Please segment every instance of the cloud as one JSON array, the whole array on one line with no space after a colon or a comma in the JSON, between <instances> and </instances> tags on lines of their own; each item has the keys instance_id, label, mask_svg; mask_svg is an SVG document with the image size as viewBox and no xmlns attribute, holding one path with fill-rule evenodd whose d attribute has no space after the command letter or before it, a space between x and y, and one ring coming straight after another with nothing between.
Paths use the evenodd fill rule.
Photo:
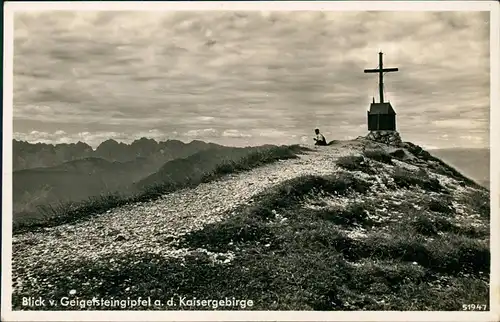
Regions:
<instances>
[{"instance_id":1,"label":"cloud","mask_svg":"<svg viewBox=\"0 0 500 322\"><path fill-rule=\"evenodd\" d=\"M253 132L258 133L258 135L262 137L273 138L282 138L292 134L283 131L274 129L265 128L263 129L258 129Z\"/></svg>"},{"instance_id":2,"label":"cloud","mask_svg":"<svg viewBox=\"0 0 500 322\"><path fill-rule=\"evenodd\" d=\"M252 135L244 133L241 133L240 131L232 129L228 129L230 130L225 130L222 134L222 136L228 137L239 138L248 137L252 137Z\"/></svg>"},{"instance_id":3,"label":"cloud","mask_svg":"<svg viewBox=\"0 0 500 322\"><path fill-rule=\"evenodd\" d=\"M475 144L480 144L484 143L484 138L480 137L481 136L463 135L465 136L460 136L460 138L466 141L469 141L474 143Z\"/></svg>"},{"instance_id":4,"label":"cloud","mask_svg":"<svg viewBox=\"0 0 500 322\"><path fill-rule=\"evenodd\" d=\"M37 142L51 144L72 143L71 138L65 136L59 131L53 132L53 133L41 131L32 131L28 133L20 132L14 132L13 135L14 139L31 142L33 143Z\"/></svg>"},{"instance_id":5,"label":"cloud","mask_svg":"<svg viewBox=\"0 0 500 322\"><path fill-rule=\"evenodd\" d=\"M216 130L212 128L209 128L207 129L191 130L185 133L184 135L190 137L198 137L196 138L205 137L215 137L220 136L219 132Z\"/></svg>"},{"instance_id":6,"label":"cloud","mask_svg":"<svg viewBox=\"0 0 500 322\"><path fill-rule=\"evenodd\" d=\"M63 128L70 136L78 132L101 133L131 133L132 137L156 128L166 135L176 131L180 136L214 139L237 143L243 139L263 143L268 139L288 141L294 135L299 138L318 126L335 137L355 137L366 133L366 111L373 95L377 98L377 76L363 73L363 69L377 67L378 50L384 51L384 65L399 68L400 72L388 74L385 80L386 95L398 113L398 125L404 139L430 145L445 144L437 138L444 133L450 134L446 144L472 144L453 133L466 130L475 132L488 145L489 128L489 15L484 12L150 12L75 12L18 12L15 17L14 68L14 129L21 134L42 128L51 133ZM231 134L233 130L252 137Z\"/></svg>"},{"instance_id":7,"label":"cloud","mask_svg":"<svg viewBox=\"0 0 500 322\"><path fill-rule=\"evenodd\" d=\"M215 120L215 118L210 116L198 116L200 117L196 117L195 120L201 122L210 122L214 120Z\"/></svg>"},{"instance_id":8,"label":"cloud","mask_svg":"<svg viewBox=\"0 0 500 322\"><path fill-rule=\"evenodd\" d=\"M25 111L28 113L48 113L52 112L52 110L50 106L43 105L39 105L27 104L22 107L24 111Z\"/></svg>"},{"instance_id":9,"label":"cloud","mask_svg":"<svg viewBox=\"0 0 500 322\"><path fill-rule=\"evenodd\" d=\"M465 119L449 119L445 120L438 120L431 122L436 126L442 128L451 128L453 129L464 130L482 128L485 122L483 120Z\"/></svg>"}]
</instances>

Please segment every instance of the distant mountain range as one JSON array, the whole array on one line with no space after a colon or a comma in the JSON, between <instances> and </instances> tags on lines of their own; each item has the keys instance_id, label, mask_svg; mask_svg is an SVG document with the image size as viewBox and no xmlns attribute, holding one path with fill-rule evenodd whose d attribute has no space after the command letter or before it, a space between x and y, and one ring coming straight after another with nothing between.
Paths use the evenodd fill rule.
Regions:
<instances>
[{"instance_id":1,"label":"distant mountain range","mask_svg":"<svg viewBox=\"0 0 500 322\"><path fill-rule=\"evenodd\" d=\"M439 149L429 150L429 152L455 168L466 176L474 180L483 186L489 188L490 180L490 150L482 148L451 148L447 149Z\"/></svg>"},{"instance_id":2,"label":"distant mountain range","mask_svg":"<svg viewBox=\"0 0 500 322\"><path fill-rule=\"evenodd\" d=\"M175 140L169 140L161 142L157 142L153 139L141 138L129 144L118 142L112 139L107 140L103 142L94 150L87 144L82 142L67 144L58 144L30 143L23 141L13 140L13 171L19 170L43 167L49 167L56 166L65 162L89 158L100 158L112 162L116 161L121 162L135 161L138 158L158 159L162 162L176 158L190 155L198 151L220 145L196 140L186 144L181 141Z\"/></svg>"}]
</instances>

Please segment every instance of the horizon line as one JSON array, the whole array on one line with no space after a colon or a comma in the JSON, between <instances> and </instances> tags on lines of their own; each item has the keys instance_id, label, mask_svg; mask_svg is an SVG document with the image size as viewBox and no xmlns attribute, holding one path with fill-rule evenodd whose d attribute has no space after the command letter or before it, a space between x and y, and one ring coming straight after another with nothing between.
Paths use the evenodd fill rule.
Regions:
<instances>
[{"instance_id":1,"label":"horizon line","mask_svg":"<svg viewBox=\"0 0 500 322\"><path fill-rule=\"evenodd\" d=\"M12 141L22 142L33 145L49 145L55 147L59 145L76 145L80 143L84 144L91 148L94 152L101 145L105 142L109 141L113 141L119 144L130 146L135 142L145 139L149 141L153 141L158 144L167 142L171 141L175 141L180 142L184 144L189 144L195 142L202 142L208 144L215 144L215 145L231 147L231 145L227 145L211 141L204 139L200 139L184 140L177 138L160 140L153 138L144 136L139 138L132 140L128 143L124 141L111 138L102 141L94 147L87 142L80 140L73 142L60 142L62 143L35 141L31 141L13 138ZM427 146L424 144L420 145L428 150L468 149L469 150L491 150L491 146L483 146L479 147L475 146L457 146L445 147ZM278 145L274 143L263 143L256 145L246 145L249 146ZM298 142L294 144L303 145L313 145L313 143L308 144L303 142ZM348 141L355 140L355 138L351 139L335 140L336 141ZM285 145L295 145L293 144L282 144Z\"/></svg>"}]
</instances>

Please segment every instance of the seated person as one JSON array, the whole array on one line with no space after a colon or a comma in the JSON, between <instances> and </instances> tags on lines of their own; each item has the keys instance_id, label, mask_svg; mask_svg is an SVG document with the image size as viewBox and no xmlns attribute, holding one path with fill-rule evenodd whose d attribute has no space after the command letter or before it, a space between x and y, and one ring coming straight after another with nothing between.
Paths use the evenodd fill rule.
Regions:
<instances>
[{"instance_id":1,"label":"seated person","mask_svg":"<svg viewBox=\"0 0 500 322\"><path fill-rule=\"evenodd\" d=\"M316 141L315 145L319 145L326 146L327 144L325 137L320 133L319 129L315 129L316 138L315 136L314 140Z\"/></svg>"}]
</instances>

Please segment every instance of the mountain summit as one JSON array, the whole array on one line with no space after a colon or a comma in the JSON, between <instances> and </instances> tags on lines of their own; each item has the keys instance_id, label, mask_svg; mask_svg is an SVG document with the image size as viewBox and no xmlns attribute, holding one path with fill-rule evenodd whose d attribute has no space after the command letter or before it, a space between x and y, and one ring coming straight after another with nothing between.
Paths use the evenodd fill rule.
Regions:
<instances>
[{"instance_id":1,"label":"mountain summit","mask_svg":"<svg viewBox=\"0 0 500 322\"><path fill-rule=\"evenodd\" d=\"M393 147L361 138L357 140L337 142L329 146L293 148L297 155L278 158L272 163L258 161L274 153L271 149L244 157L241 161L222 162L199 182L147 200L125 203L84 220L16 233L13 238L13 304L15 309L28 309L21 306L23 296L41 296L45 298L60 298L73 288L78 297L109 297L120 298L146 296L159 299L182 296L212 299L236 298L252 300L254 310L461 310L463 303L489 304L489 192L418 146L408 143ZM214 309L209 306L189 309ZM196 155L193 162L204 159Z\"/></svg>"}]
</instances>

